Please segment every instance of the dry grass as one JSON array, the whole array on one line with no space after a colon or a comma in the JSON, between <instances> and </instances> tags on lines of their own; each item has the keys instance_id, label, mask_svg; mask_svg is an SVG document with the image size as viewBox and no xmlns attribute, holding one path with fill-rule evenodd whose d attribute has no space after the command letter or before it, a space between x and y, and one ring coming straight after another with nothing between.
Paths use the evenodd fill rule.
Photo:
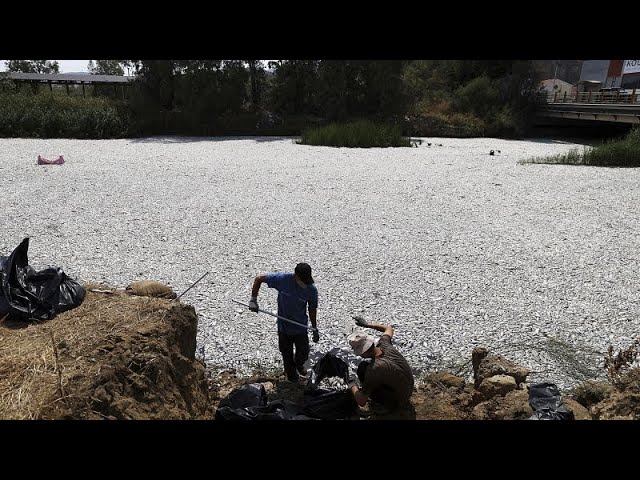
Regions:
<instances>
[{"instance_id":1,"label":"dry grass","mask_svg":"<svg viewBox=\"0 0 640 480\"><path fill-rule=\"evenodd\" d=\"M74 397L65 388L73 378L95 378L100 372L101 364L96 359L111 343L108 339L138 331L138 327L147 328L149 323L162 321L173 302L166 299L130 296L98 284L86 284L87 294L81 306L58 315L51 320L40 323L26 323L3 319L0 323L0 419L42 419L42 411L60 411ZM115 293L96 293L90 289L107 290Z\"/></svg>"},{"instance_id":2,"label":"dry grass","mask_svg":"<svg viewBox=\"0 0 640 480\"><path fill-rule=\"evenodd\" d=\"M451 112L451 106L450 101L446 100L438 100L440 101L428 102L422 101L418 103L416 110L419 114L430 115L448 116Z\"/></svg>"},{"instance_id":3,"label":"dry grass","mask_svg":"<svg viewBox=\"0 0 640 480\"><path fill-rule=\"evenodd\" d=\"M634 366L640 354L640 339L636 339L633 343L626 348L621 350L616 354L614 356L614 349L612 345L609 346L604 361L608 378L612 384L616 385L620 381L624 374Z\"/></svg>"}]
</instances>

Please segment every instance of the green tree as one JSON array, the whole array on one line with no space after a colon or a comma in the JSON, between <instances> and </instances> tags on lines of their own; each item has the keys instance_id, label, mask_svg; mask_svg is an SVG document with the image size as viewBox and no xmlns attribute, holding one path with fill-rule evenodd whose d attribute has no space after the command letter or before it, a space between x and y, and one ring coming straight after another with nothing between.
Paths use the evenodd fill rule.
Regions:
<instances>
[{"instance_id":1,"label":"green tree","mask_svg":"<svg viewBox=\"0 0 640 480\"><path fill-rule=\"evenodd\" d=\"M422 101L432 102L439 101L446 99L450 96L450 80L445 68L442 66L443 60L418 60L409 62L405 67L402 74L404 90L410 105L415 105Z\"/></svg>"},{"instance_id":2,"label":"green tree","mask_svg":"<svg viewBox=\"0 0 640 480\"><path fill-rule=\"evenodd\" d=\"M124 75L123 60L95 60L97 61L90 60L88 66L88 70L91 74L98 75L116 75L120 76Z\"/></svg>"},{"instance_id":3,"label":"green tree","mask_svg":"<svg viewBox=\"0 0 640 480\"><path fill-rule=\"evenodd\" d=\"M171 60L144 60L142 61L130 61L136 66L137 82L148 103L169 110L173 109L175 94L175 76L176 72L179 68L179 61Z\"/></svg>"},{"instance_id":4,"label":"green tree","mask_svg":"<svg viewBox=\"0 0 640 480\"><path fill-rule=\"evenodd\" d=\"M272 84L270 101L271 109L277 112L287 114L302 114L317 113L318 73L319 60L279 60L268 64L274 69L274 76Z\"/></svg>"},{"instance_id":5,"label":"green tree","mask_svg":"<svg viewBox=\"0 0 640 480\"><path fill-rule=\"evenodd\" d=\"M261 105L262 96L265 86L265 80L266 74L263 61L259 60L246 60L249 69L250 89L251 106L254 111L258 109Z\"/></svg>"},{"instance_id":6,"label":"green tree","mask_svg":"<svg viewBox=\"0 0 640 480\"><path fill-rule=\"evenodd\" d=\"M455 90L455 97L454 105L457 110L472 113L480 118L486 118L495 114L498 109L505 103L500 101L500 92L497 83L493 81L486 75L482 75L473 79L464 85Z\"/></svg>"},{"instance_id":7,"label":"green tree","mask_svg":"<svg viewBox=\"0 0 640 480\"><path fill-rule=\"evenodd\" d=\"M404 110L402 68L404 62L395 60L391 61L333 60L322 60L319 66L319 103L325 116L333 120L339 120L351 117L376 117L380 119L387 119Z\"/></svg>"},{"instance_id":8,"label":"green tree","mask_svg":"<svg viewBox=\"0 0 640 480\"><path fill-rule=\"evenodd\" d=\"M248 74L243 62L236 60L189 60L177 62L177 93L176 104L188 114L192 122L209 122L218 115L225 113L239 113L247 97L247 88Z\"/></svg>"},{"instance_id":9,"label":"green tree","mask_svg":"<svg viewBox=\"0 0 640 480\"><path fill-rule=\"evenodd\" d=\"M408 100L407 111L413 115L454 116L458 113L464 113L467 123L479 121L487 126L487 134L520 134L524 131L531 115L532 94L537 81L533 61L525 60L421 60L408 62L405 66L402 75L404 91Z\"/></svg>"},{"instance_id":10,"label":"green tree","mask_svg":"<svg viewBox=\"0 0 640 480\"><path fill-rule=\"evenodd\" d=\"M385 119L393 116L405 110L405 104L402 89L402 71L405 62L400 60L378 60L374 61L359 62L361 67L361 77L363 82L362 103L358 109L367 116L373 116Z\"/></svg>"},{"instance_id":11,"label":"green tree","mask_svg":"<svg viewBox=\"0 0 640 480\"><path fill-rule=\"evenodd\" d=\"M45 60L9 60L6 62L7 70L10 72L35 73L44 73L48 74L53 73L59 73L59 65L57 61Z\"/></svg>"},{"instance_id":12,"label":"green tree","mask_svg":"<svg viewBox=\"0 0 640 480\"><path fill-rule=\"evenodd\" d=\"M214 134L227 128L243 110L249 95L248 88L249 76L244 61L238 60L127 60L125 65L133 67L136 75L133 93L129 102L138 130L150 133L175 133L205 135Z\"/></svg>"},{"instance_id":13,"label":"green tree","mask_svg":"<svg viewBox=\"0 0 640 480\"><path fill-rule=\"evenodd\" d=\"M0 72L0 91L4 91L8 88L10 88L14 86L14 85L12 81L5 72Z\"/></svg>"},{"instance_id":14,"label":"green tree","mask_svg":"<svg viewBox=\"0 0 640 480\"><path fill-rule=\"evenodd\" d=\"M223 63L222 89L221 94L229 99L225 103L225 108L228 113L236 113L240 112L244 104L246 103L250 96L247 92L247 85L250 80L250 74L245 66L245 62L241 60L225 60Z\"/></svg>"},{"instance_id":15,"label":"green tree","mask_svg":"<svg viewBox=\"0 0 640 480\"><path fill-rule=\"evenodd\" d=\"M319 71L319 102L322 106L322 112L329 120L336 121L341 121L349 118L349 106L352 101L351 82L354 77L351 64L347 61L339 60L324 60L320 62Z\"/></svg>"}]
</instances>

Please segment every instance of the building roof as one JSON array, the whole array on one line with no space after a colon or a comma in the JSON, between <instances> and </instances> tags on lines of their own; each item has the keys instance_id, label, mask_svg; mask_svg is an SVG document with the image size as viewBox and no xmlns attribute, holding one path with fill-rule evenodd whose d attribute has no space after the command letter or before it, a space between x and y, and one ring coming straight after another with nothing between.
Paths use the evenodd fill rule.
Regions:
<instances>
[{"instance_id":1,"label":"building roof","mask_svg":"<svg viewBox=\"0 0 640 480\"><path fill-rule=\"evenodd\" d=\"M60 83L126 83L131 81L136 77L132 76L104 75L78 74L48 74L32 73L10 72L6 72L9 78L14 80L33 81Z\"/></svg>"},{"instance_id":2,"label":"building roof","mask_svg":"<svg viewBox=\"0 0 640 480\"><path fill-rule=\"evenodd\" d=\"M549 85L565 84L564 85L573 87L574 85L568 82L561 80L557 78L553 78L551 79L547 79L540 82L546 86Z\"/></svg>"}]
</instances>

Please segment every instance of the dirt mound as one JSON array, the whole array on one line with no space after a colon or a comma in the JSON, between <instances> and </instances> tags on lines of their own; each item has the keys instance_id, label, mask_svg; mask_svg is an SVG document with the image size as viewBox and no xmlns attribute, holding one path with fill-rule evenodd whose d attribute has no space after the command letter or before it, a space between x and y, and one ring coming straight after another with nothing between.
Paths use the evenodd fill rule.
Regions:
<instances>
[{"instance_id":1,"label":"dirt mound","mask_svg":"<svg viewBox=\"0 0 640 480\"><path fill-rule=\"evenodd\" d=\"M193 307L165 299L133 296L101 286L87 285L87 296L81 306L58 315L48 322L28 324L6 320L0 323L0 419L187 419L210 418L208 389L204 364L195 358L197 316Z\"/></svg>"},{"instance_id":2,"label":"dirt mound","mask_svg":"<svg viewBox=\"0 0 640 480\"><path fill-rule=\"evenodd\" d=\"M640 369L634 368L625 373L612 387L604 387L600 386L598 392L603 399L597 403L590 405L589 411L593 418L604 420L640 420Z\"/></svg>"}]
</instances>

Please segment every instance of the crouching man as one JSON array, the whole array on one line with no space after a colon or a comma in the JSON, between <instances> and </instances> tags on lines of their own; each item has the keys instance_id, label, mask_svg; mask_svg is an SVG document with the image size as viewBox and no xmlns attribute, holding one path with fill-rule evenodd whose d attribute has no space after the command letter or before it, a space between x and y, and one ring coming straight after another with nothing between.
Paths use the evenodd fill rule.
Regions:
<instances>
[{"instance_id":1,"label":"crouching man","mask_svg":"<svg viewBox=\"0 0 640 480\"><path fill-rule=\"evenodd\" d=\"M358 368L358 374L361 384L361 389L355 383L351 383L349 388L359 406L364 407L369 401L370 419L389 420L416 420L415 410L410 401L414 386L414 378L410 367L403 355L392 345L393 328L387 325L368 323L360 316L354 317L358 326L370 328L383 333L376 346L374 337L363 332L354 332L349 338L349 342L355 354L365 359L361 363Z\"/></svg>"}]
</instances>

